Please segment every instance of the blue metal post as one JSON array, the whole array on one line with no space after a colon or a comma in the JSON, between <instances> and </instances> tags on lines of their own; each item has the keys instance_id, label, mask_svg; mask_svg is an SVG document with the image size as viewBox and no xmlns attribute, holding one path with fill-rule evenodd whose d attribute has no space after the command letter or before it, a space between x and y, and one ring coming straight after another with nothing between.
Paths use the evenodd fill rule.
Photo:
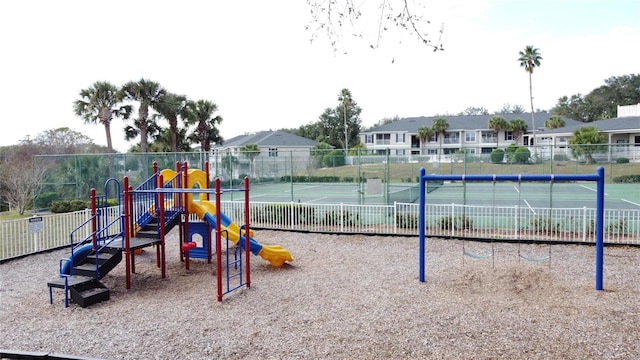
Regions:
<instances>
[{"instance_id":1,"label":"blue metal post","mask_svg":"<svg viewBox=\"0 0 640 360\"><path fill-rule=\"evenodd\" d=\"M418 225L419 229L419 282L425 282L425 209L426 201L425 196L426 192L425 183L425 179L424 177L426 172L425 168L420 168L419 173L420 188L419 199L419 221Z\"/></svg>"},{"instance_id":2,"label":"blue metal post","mask_svg":"<svg viewBox=\"0 0 640 360\"><path fill-rule=\"evenodd\" d=\"M604 228L604 167L600 166L597 170L598 177L597 182L596 227L596 290L603 290L603 269L604 247L604 235L603 237Z\"/></svg>"}]
</instances>

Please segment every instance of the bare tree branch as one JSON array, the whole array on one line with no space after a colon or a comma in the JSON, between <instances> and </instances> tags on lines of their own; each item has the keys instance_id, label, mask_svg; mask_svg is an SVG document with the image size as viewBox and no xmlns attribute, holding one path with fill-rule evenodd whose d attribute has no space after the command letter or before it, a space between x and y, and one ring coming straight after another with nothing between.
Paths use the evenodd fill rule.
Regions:
<instances>
[{"instance_id":1,"label":"bare tree branch","mask_svg":"<svg viewBox=\"0 0 640 360\"><path fill-rule=\"evenodd\" d=\"M351 33L352 37L363 38L366 31L357 30L356 24L363 19L363 11L372 12L371 10L360 10L366 1L356 5L353 0L306 0L311 12L309 24L305 28L312 32L310 42L318 38L320 33L324 33L328 39L334 52L338 51L338 43L343 39L343 32ZM442 43L443 24L438 31L437 41L426 30L432 23L413 11L416 4L407 0L379 0L379 14L377 22L376 42L369 44L370 48L375 49L380 46L380 41L391 25L401 32L407 32L416 37L421 43L435 51L444 50ZM400 11L393 10L400 7Z\"/></svg>"}]
</instances>

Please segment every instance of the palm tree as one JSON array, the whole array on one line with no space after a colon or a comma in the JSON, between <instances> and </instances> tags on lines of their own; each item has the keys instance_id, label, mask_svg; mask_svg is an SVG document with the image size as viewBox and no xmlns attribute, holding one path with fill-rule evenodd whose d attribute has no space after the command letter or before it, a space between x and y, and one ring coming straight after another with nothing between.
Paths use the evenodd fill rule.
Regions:
<instances>
[{"instance_id":1,"label":"palm tree","mask_svg":"<svg viewBox=\"0 0 640 360\"><path fill-rule=\"evenodd\" d=\"M169 128L159 129L159 132L151 137L154 141L149 146L149 152L190 152L191 150L189 142L188 143L187 129L183 128L177 129L177 133L174 135ZM176 144L174 149L172 142L175 137L176 141Z\"/></svg>"},{"instance_id":2,"label":"palm tree","mask_svg":"<svg viewBox=\"0 0 640 360\"><path fill-rule=\"evenodd\" d=\"M530 45L526 46L524 50L519 52L520 58L517 60L520 62L520 66L524 68L529 75L529 83L531 111L532 124L533 130L533 146L537 145L536 140L536 126L535 122L533 101L532 88L532 75L534 68L539 67L541 63L542 58L540 54L538 49L533 47L534 46Z\"/></svg>"},{"instance_id":3,"label":"palm tree","mask_svg":"<svg viewBox=\"0 0 640 360\"><path fill-rule=\"evenodd\" d=\"M566 123L565 122L562 118L562 117L556 115L552 115L544 124L544 126L549 129L553 129L557 128L564 127Z\"/></svg>"},{"instance_id":4,"label":"palm tree","mask_svg":"<svg viewBox=\"0 0 640 360\"><path fill-rule=\"evenodd\" d=\"M257 144L248 144L240 148L240 153L245 156L249 158L250 164L250 173L252 177L253 175L253 163L255 158L260 154L260 150Z\"/></svg>"},{"instance_id":5,"label":"palm tree","mask_svg":"<svg viewBox=\"0 0 640 360\"><path fill-rule=\"evenodd\" d=\"M171 152L178 152L178 141L177 137L178 133L178 116L184 113L184 110L186 106L187 100L186 96L171 93L167 93L159 99L155 107L156 111L166 119L169 123L170 145Z\"/></svg>"},{"instance_id":6,"label":"palm tree","mask_svg":"<svg viewBox=\"0 0 640 360\"><path fill-rule=\"evenodd\" d=\"M421 126L423 127L418 128L417 134L418 138L419 139L421 144L421 148L424 150L426 142L433 136L434 132L432 129L426 126ZM420 153L424 155L424 151L420 151L422 152Z\"/></svg>"},{"instance_id":7,"label":"palm tree","mask_svg":"<svg viewBox=\"0 0 640 360\"><path fill-rule=\"evenodd\" d=\"M509 125L509 130L512 131L513 136L516 143L518 143L519 138L522 133L526 132L527 128L527 126L526 122L522 119L516 118L518 119L514 119L510 120Z\"/></svg>"},{"instance_id":8,"label":"palm tree","mask_svg":"<svg viewBox=\"0 0 640 360\"><path fill-rule=\"evenodd\" d=\"M75 101L73 105L75 114L83 119L86 124L95 124L99 123L103 125L105 129L107 144L107 151L112 154L113 150L110 125L114 117L121 117L126 120L131 115L131 107L127 105L121 105L122 94L117 87L106 81L97 81L88 88L81 90L79 94L81 99Z\"/></svg>"},{"instance_id":9,"label":"palm tree","mask_svg":"<svg viewBox=\"0 0 640 360\"><path fill-rule=\"evenodd\" d=\"M146 153L148 150L148 133L149 107L154 108L160 100L168 92L158 83L143 78L138 81L131 81L125 84L122 89L125 99L127 100L139 102L138 117L135 122L134 128L136 128L140 136L140 148L141 152Z\"/></svg>"},{"instance_id":10,"label":"palm tree","mask_svg":"<svg viewBox=\"0 0 640 360\"><path fill-rule=\"evenodd\" d=\"M488 127L493 130L496 131L497 137L497 148L499 148L499 143L500 131L507 130L509 129L509 125L503 117L499 116L494 116L489 119L488 123Z\"/></svg>"},{"instance_id":11,"label":"palm tree","mask_svg":"<svg viewBox=\"0 0 640 360\"><path fill-rule=\"evenodd\" d=\"M437 118L433 120L432 127L433 131L437 134L437 138L439 143L439 148L438 159L440 159L442 151L442 148L443 138L446 131L449 127L449 125L446 119L444 118Z\"/></svg>"},{"instance_id":12,"label":"palm tree","mask_svg":"<svg viewBox=\"0 0 640 360\"><path fill-rule=\"evenodd\" d=\"M217 105L211 101L205 100L198 100L197 102L193 101L188 101L183 112L187 125L197 125L194 131L189 138L196 141L200 144L201 151L205 152L209 152L211 141L220 144L223 140L216 125L220 124L223 120L221 116L217 115L214 118L214 114L218 109Z\"/></svg>"},{"instance_id":13,"label":"palm tree","mask_svg":"<svg viewBox=\"0 0 640 360\"><path fill-rule=\"evenodd\" d=\"M338 99L342 104L343 115L344 121L344 136L345 140L344 144L345 152L345 156L349 155L348 154L348 126L347 117L348 111L352 103L352 96L350 90L343 88L339 94L339 98Z\"/></svg>"}]
</instances>

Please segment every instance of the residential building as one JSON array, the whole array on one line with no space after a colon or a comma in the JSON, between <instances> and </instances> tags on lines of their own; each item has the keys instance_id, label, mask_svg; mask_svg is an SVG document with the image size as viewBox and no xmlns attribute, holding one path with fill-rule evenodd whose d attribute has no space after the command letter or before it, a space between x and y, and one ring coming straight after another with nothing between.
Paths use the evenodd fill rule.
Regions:
<instances>
[{"instance_id":1,"label":"residential building","mask_svg":"<svg viewBox=\"0 0 640 360\"><path fill-rule=\"evenodd\" d=\"M520 135L509 130L501 130L497 132L488 126L490 120L494 115L471 115L449 116L419 117L404 118L397 121L369 129L360 133L361 142L374 154L385 154L388 148L392 155L409 156L415 156L426 155L443 157L455 153L464 148L468 154L489 154L498 147L505 147L511 143L533 145L532 132L532 121L530 112L520 114L506 114L498 115L505 119L507 123L515 119L523 120L527 125L527 131ZM426 143L422 143L418 137L418 130L422 127L432 127L433 120L438 118L445 118L449 126L443 135L434 134ZM534 113L537 131L538 142L544 135L544 124L552 115L545 112ZM566 125L584 124L571 119L563 118Z\"/></svg>"},{"instance_id":2,"label":"residential building","mask_svg":"<svg viewBox=\"0 0 640 360\"><path fill-rule=\"evenodd\" d=\"M217 174L222 177L229 176L236 178L244 174L259 178L280 176L289 173L292 166L305 168L311 159L310 152L316 146L318 142L284 131L259 131L259 132L243 134L227 140L222 144L212 149L210 164L211 174ZM249 156L242 153L242 148L248 145L256 145L259 151L257 155ZM233 166L228 166L223 162L230 157L236 158Z\"/></svg>"},{"instance_id":3,"label":"residential building","mask_svg":"<svg viewBox=\"0 0 640 360\"><path fill-rule=\"evenodd\" d=\"M383 155L389 150L391 156L405 157L409 160L418 159L425 161L452 161L452 155L463 149L470 155L489 155L496 147L505 148L512 143L530 147L531 152L543 158L548 158L554 154L562 153L571 157L567 145L575 130L584 126L595 126L608 136L609 144L619 144L607 157L612 158L617 152L620 157L627 157L632 160L640 160L640 115L628 116L594 122L586 123L563 117L564 127L553 129L545 128L544 124L553 115L546 112L533 113L536 123L536 146L534 146L531 113L513 114L501 114L508 124L513 119L522 119L527 125L527 131L520 136L509 130L496 131L488 127L489 119L497 115L472 115L421 117L404 118L397 121L372 128L361 132L360 139L370 153ZM428 141L422 144L417 134L420 127L433 127L433 119L445 118L449 126L443 135L434 134ZM631 110L625 110L626 115Z\"/></svg>"}]
</instances>

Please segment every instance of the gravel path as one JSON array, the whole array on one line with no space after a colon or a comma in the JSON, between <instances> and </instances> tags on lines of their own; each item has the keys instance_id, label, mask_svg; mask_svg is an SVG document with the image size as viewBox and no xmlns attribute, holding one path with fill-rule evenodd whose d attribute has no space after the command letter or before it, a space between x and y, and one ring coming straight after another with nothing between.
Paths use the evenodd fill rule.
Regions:
<instances>
[{"instance_id":1,"label":"gravel path","mask_svg":"<svg viewBox=\"0 0 640 360\"><path fill-rule=\"evenodd\" d=\"M591 246L553 246L551 262L518 261L518 244L464 242L457 240L427 239L427 282L418 282L417 237L397 237L306 234L256 230L255 239L264 244L279 244L290 251L296 260L276 269L259 257L252 256L251 287L239 289L217 302L213 264L193 258L189 272L179 260L175 234L169 237L167 251L167 277L162 279L151 248L138 257L131 290L125 290L124 261L102 281L111 291L111 300L85 308L74 305L64 309L62 291L54 291L54 305L49 305L47 282L56 277L58 260L69 255L65 250L39 254L0 265L0 348L29 351L42 351L110 359L458 359L636 359L640 358L640 248L612 247L605 249L604 291L595 291L595 249ZM521 245L521 251L531 256L547 255L547 246ZM478 253L494 252L494 258L476 259L462 256L463 245L467 251Z\"/></svg>"}]
</instances>

